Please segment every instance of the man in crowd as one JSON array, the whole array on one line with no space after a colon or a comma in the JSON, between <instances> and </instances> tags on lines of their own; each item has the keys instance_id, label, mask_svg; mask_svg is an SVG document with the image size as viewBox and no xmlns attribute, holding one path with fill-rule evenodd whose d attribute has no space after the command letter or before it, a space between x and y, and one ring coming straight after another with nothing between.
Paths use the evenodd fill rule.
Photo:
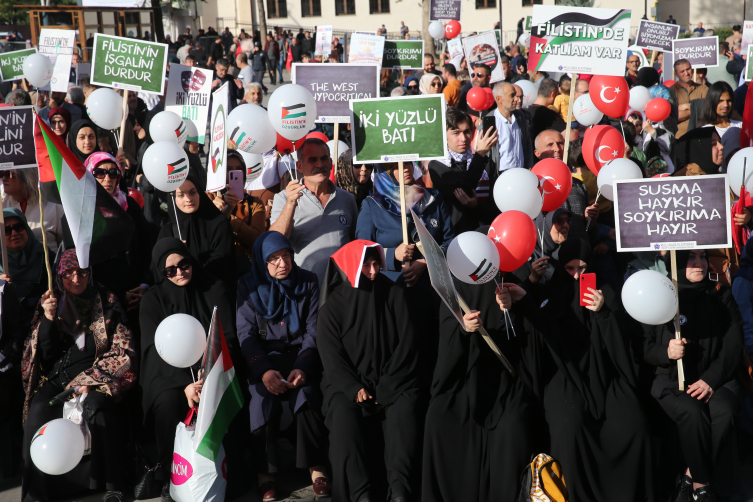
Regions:
<instances>
[{"instance_id":1,"label":"man in crowd","mask_svg":"<svg viewBox=\"0 0 753 502\"><path fill-rule=\"evenodd\" d=\"M314 41L311 37L311 33L310 31L306 31L305 33L305 37L302 44L304 53L305 52L313 52L314 50Z\"/></svg>"},{"instance_id":2,"label":"man in crowd","mask_svg":"<svg viewBox=\"0 0 753 502\"><path fill-rule=\"evenodd\" d=\"M401 26L400 31L401 35L405 40L407 34L408 36L409 34L409 28L405 25L404 21L401 21Z\"/></svg>"},{"instance_id":3,"label":"man in crowd","mask_svg":"<svg viewBox=\"0 0 753 502\"><path fill-rule=\"evenodd\" d=\"M474 87L490 87L489 83L491 78L491 69L485 65L481 64L474 67L471 76L471 82L465 85L461 91L461 93L457 107L462 111L469 113L470 111L467 105L467 94L470 89Z\"/></svg>"},{"instance_id":4,"label":"man in crowd","mask_svg":"<svg viewBox=\"0 0 753 502\"><path fill-rule=\"evenodd\" d=\"M248 58L245 53L241 52L236 58L236 64L239 69L238 79L243 83L244 89L248 89L248 86L252 83L256 81L255 73L253 69L248 63Z\"/></svg>"},{"instance_id":5,"label":"man in crowd","mask_svg":"<svg viewBox=\"0 0 753 502\"><path fill-rule=\"evenodd\" d=\"M541 81L534 104L530 105L527 111L531 116L531 136L535 138L541 132L547 129L553 129L560 132L566 131L566 123L559 114L550 108L559 92L557 83L553 80L548 78Z\"/></svg>"},{"instance_id":6,"label":"man in crowd","mask_svg":"<svg viewBox=\"0 0 753 502\"><path fill-rule=\"evenodd\" d=\"M252 55L252 65L255 76L255 81L261 84L264 94L267 94L268 90L263 83L263 79L266 68L273 66L267 57L267 53L261 50L261 46L259 42L255 42ZM272 83L274 86L274 81Z\"/></svg>"},{"instance_id":7,"label":"man in crowd","mask_svg":"<svg viewBox=\"0 0 753 502\"><path fill-rule=\"evenodd\" d=\"M500 172L510 168L521 167L530 168L533 164L533 152L530 132L522 110L517 109L517 97L513 84L502 82L496 85L493 92L497 109L494 112L495 122L498 133L498 147L492 149L492 159Z\"/></svg>"},{"instance_id":8,"label":"man in crowd","mask_svg":"<svg viewBox=\"0 0 753 502\"><path fill-rule=\"evenodd\" d=\"M222 58L218 61L215 67L215 78L212 83L212 90L213 92L222 85L227 82L228 84L228 114L236 105L236 100L242 98L243 94L243 84L239 79L234 79L228 72L230 65L227 59Z\"/></svg>"},{"instance_id":9,"label":"man in crowd","mask_svg":"<svg viewBox=\"0 0 753 502\"><path fill-rule=\"evenodd\" d=\"M557 131L550 129L548 129L541 132L536 136L534 144L535 146L534 153L535 157L539 160L554 158L562 161L564 149L564 143L565 143L563 135Z\"/></svg>"},{"instance_id":10,"label":"man in crowd","mask_svg":"<svg viewBox=\"0 0 753 502\"><path fill-rule=\"evenodd\" d=\"M502 69L504 77L503 81L511 84L511 80L514 74L510 63L510 59L505 55L500 55L500 66Z\"/></svg>"},{"instance_id":11,"label":"man in crowd","mask_svg":"<svg viewBox=\"0 0 753 502\"><path fill-rule=\"evenodd\" d=\"M526 61L525 57L520 54L520 50L518 45L514 43L510 45L510 55L511 59L510 63L513 73L518 74L518 70L517 69L521 62L525 63Z\"/></svg>"},{"instance_id":12,"label":"man in crowd","mask_svg":"<svg viewBox=\"0 0 753 502\"><path fill-rule=\"evenodd\" d=\"M737 24L732 27L733 34L725 39L729 47L733 47L735 43L736 43L742 39L742 29L741 25Z\"/></svg>"},{"instance_id":13,"label":"man in crowd","mask_svg":"<svg viewBox=\"0 0 753 502\"><path fill-rule=\"evenodd\" d=\"M675 19L674 19L672 15L669 15L667 20L665 22L669 24L673 24L676 25L677 23Z\"/></svg>"},{"instance_id":14,"label":"man in crowd","mask_svg":"<svg viewBox=\"0 0 753 502\"><path fill-rule=\"evenodd\" d=\"M328 145L319 139L307 139L298 151L297 172L301 179L289 181L285 191L275 195L271 218L270 230L280 232L289 239L295 252L295 262L304 269L314 272L319 279L320 286L324 278L330 256L353 238L358 214L354 196L333 184L329 178L332 163Z\"/></svg>"},{"instance_id":15,"label":"man in crowd","mask_svg":"<svg viewBox=\"0 0 753 502\"><path fill-rule=\"evenodd\" d=\"M705 30L703 27L703 23L701 22L699 22L697 26L693 31L693 33L699 33L702 37L705 31Z\"/></svg>"},{"instance_id":16,"label":"man in crowd","mask_svg":"<svg viewBox=\"0 0 753 502\"><path fill-rule=\"evenodd\" d=\"M304 52L299 40L296 36L292 40L291 50L293 62L302 62L302 56Z\"/></svg>"},{"instance_id":17,"label":"man in crowd","mask_svg":"<svg viewBox=\"0 0 753 502\"><path fill-rule=\"evenodd\" d=\"M676 95L678 107L678 130L676 136L678 139L688 131L688 123L691 113L691 103L696 100L703 100L706 96L708 91L708 87L697 83L693 81L693 70L689 61L685 59L679 59L674 62L674 69L676 82L672 89ZM698 112L700 115L700 107L703 101L697 101Z\"/></svg>"},{"instance_id":18,"label":"man in crowd","mask_svg":"<svg viewBox=\"0 0 753 502\"><path fill-rule=\"evenodd\" d=\"M267 35L264 51L267 55L269 68L269 73L271 85L275 85L277 80L275 74L276 66L275 62L279 60L280 54L280 45L277 43L271 33ZM282 76L280 72L280 80Z\"/></svg>"},{"instance_id":19,"label":"man in crowd","mask_svg":"<svg viewBox=\"0 0 753 502\"><path fill-rule=\"evenodd\" d=\"M528 72L529 80L534 83L534 85L538 88L543 80L549 76L546 73L538 71L537 69L528 67Z\"/></svg>"},{"instance_id":20,"label":"man in crowd","mask_svg":"<svg viewBox=\"0 0 753 502\"><path fill-rule=\"evenodd\" d=\"M459 101L461 91L460 86L460 82L456 77L456 67L451 63L444 63L442 71L442 77L446 83L446 85L443 91L447 102L447 105L452 107L456 106Z\"/></svg>"},{"instance_id":21,"label":"man in crowd","mask_svg":"<svg viewBox=\"0 0 753 502\"><path fill-rule=\"evenodd\" d=\"M229 51L233 43L233 36L229 29L229 27L225 27L225 28L221 35L220 35L222 39L222 43L226 53Z\"/></svg>"},{"instance_id":22,"label":"man in crowd","mask_svg":"<svg viewBox=\"0 0 753 502\"><path fill-rule=\"evenodd\" d=\"M640 57L636 54L632 53L627 59L627 68L625 78L629 86L632 87L638 84L638 70L640 66Z\"/></svg>"},{"instance_id":23,"label":"man in crowd","mask_svg":"<svg viewBox=\"0 0 753 502\"><path fill-rule=\"evenodd\" d=\"M257 82L252 82L246 87L246 91L244 97L244 101L247 103L262 106L263 95L263 91L261 85Z\"/></svg>"},{"instance_id":24,"label":"man in crowd","mask_svg":"<svg viewBox=\"0 0 753 502\"><path fill-rule=\"evenodd\" d=\"M433 55L428 53L424 55L424 63L423 70L419 70L415 76L419 81L423 75L428 74L433 74L441 76L441 72L436 69L435 59Z\"/></svg>"}]
</instances>

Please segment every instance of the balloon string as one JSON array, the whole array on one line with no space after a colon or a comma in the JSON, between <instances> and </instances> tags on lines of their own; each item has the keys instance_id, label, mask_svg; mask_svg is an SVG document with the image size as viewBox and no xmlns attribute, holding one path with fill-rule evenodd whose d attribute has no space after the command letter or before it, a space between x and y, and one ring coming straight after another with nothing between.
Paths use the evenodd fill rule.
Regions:
<instances>
[{"instance_id":1,"label":"balloon string","mask_svg":"<svg viewBox=\"0 0 753 502\"><path fill-rule=\"evenodd\" d=\"M183 241L178 218L177 211L176 195L174 191L173 194L173 201L174 211L176 219L176 226L178 230L179 238L182 242Z\"/></svg>"},{"instance_id":2,"label":"balloon string","mask_svg":"<svg viewBox=\"0 0 753 502\"><path fill-rule=\"evenodd\" d=\"M196 382L194 374L192 367L190 367L191 374L194 385L196 384Z\"/></svg>"},{"instance_id":3,"label":"balloon string","mask_svg":"<svg viewBox=\"0 0 753 502\"><path fill-rule=\"evenodd\" d=\"M591 219L591 217L589 217L587 221L586 229L584 230L588 231L590 225ZM600 189L597 193L597 195L594 201L594 204L596 204L600 196Z\"/></svg>"},{"instance_id":4,"label":"balloon string","mask_svg":"<svg viewBox=\"0 0 753 502\"><path fill-rule=\"evenodd\" d=\"M509 334L508 324L507 317L507 310L505 309L503 309L503 316L505 323L505 330L507 334L507 338L508 340L510 339Z\"/></svg>"},{"instance_id":5,"label":"balloon string","mask_svg":"<svg viewBox=\"0 0 753 502\"><path fill-rule=\"evenodd\" d=\"M508 311L506 309L504 312L507 320L509 317L510 328L512 331L514 336L517 338L517 337L516 333L514 329L513 322ZM508 341L509 339L509 331L508 333Z\"/></svg>"}]
</instances>

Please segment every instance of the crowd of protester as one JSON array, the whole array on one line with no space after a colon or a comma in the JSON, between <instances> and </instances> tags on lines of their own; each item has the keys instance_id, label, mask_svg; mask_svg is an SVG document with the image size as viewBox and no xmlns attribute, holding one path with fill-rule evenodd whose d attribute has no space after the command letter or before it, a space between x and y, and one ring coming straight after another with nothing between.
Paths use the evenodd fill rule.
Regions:
<instances>
[{"instance_id":1,"label":"crowd of protester","mask_svg":"<svg viewBox=\"0 0 753 502\"><path fill-rule=\"evenodd\" d=\"M198 143L185 142L191 173L172 195L157 190L144 175L141 159L150 144L149 121L164 108L163 100L130 93L124 142L89 121L84 104L94 87L85 79L64 94L35 91L22 84L4 96L9 106L35 105L38 113L135 223L127 250L87 268L80 267L62 206L44 198L42 226L37 169L13 169L1 171L8 270L1 270L0 421L18 430L23 442L0 445L4 454L21 458L23 502L51 500L77 488L106 490L104 502L120 502L138 480L133 458L154 467L163 502L170 502L170 475L176 424L201 402L202 380L195 381L191 370L166 364L154 344L160 321L175 313L190 314L208 331L215 306L234 365L241 377L245 405L224 436L229 499L246 491L253 476L262 501L280 499L275 476L284 468L277 441L290 438L297 468L309 470L314 492L339 502L517 500L521 475L534 454L546 452L561 463L570 501L742 501L740 465L750 458L753 418L750 372L753 349L753 248L678 251L676 267L683 339L675 340L673 325L645 326L627 316L619 295L625 280L638 270L673 271L667 252L617 253L612 202L598 197L596 178L583 161L583 126L572 122L567 159L563 157L571 85L576 97L588 92L590 76L554 78L526 67L525 49L512 44L500 61L505 79L492 85L488 66L469 67L425 54L423 71L409 75L382 69L383 95L445 94L448 157L430 162L354 164L348 128L337 139L348 146L335 160L322 139L306 139L294 159L273 150L265 154L263 175L248 181L242 199L229 190L205 193L207 175ZM534 219L541 236L529 261L496 284L470 285L455 279L455 288L471 307L463 329L432 288L412 216L407 217L408 243L403 240L400 183L405 183L407 203L443 251L461 232L484 232L499 212L491 195L496 181L509 167L529 168L549 157L565 161L572 171L573 189L563 206ZM635 67L633 56L626 57L626 80L670 101L673 113L656 124L637 111L620 120L603 119L623 132L626 155L649 177L724 174L729 157L739 149L743 102L733 54L725 71L735 78L696 82L690 62L680 59L671 68ZM178 63L213 67L217 84L232 80L231 107L244 102L262 105L265 71L272 84L282 83L285 64L311 59L311 33L232 36L226 28L209 50L187 32L172 43ZM91 458L80 479L46 476L32 462L28 449L39 426L63 414L63 405L48 406L52 397L73 386L87 396L84 415L92 436ZM468 107L466 96L471 87L493 87L494 105L481 113ZM598 286L586 308L579 304L578 277L595 271ZM477 332L483 326L516 371L508 371ZM248 171L243 156L229 144L228 170ZM536 97L524 109L521 79L535 83ZM683 358L687 392L679 391L675 360ZM751 211L747 208L733 220L738 227L751 225ZM342 46L334 40L332 63L342 59ZM493 115L496 127L483 131L482 118ZM45 251L49 252L52 290L48 287ZM294 180L284 167L294 162Z\"/></svg>"}]
</instances>

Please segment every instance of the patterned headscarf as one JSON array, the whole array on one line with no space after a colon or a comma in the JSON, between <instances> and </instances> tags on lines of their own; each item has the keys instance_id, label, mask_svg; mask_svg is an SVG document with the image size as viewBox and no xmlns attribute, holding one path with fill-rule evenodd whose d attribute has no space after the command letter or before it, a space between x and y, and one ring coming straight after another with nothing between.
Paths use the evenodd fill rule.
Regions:
<instances>
[{"instance_id":1,"label":"patterned headscarf","mask_svg":"<svg viewBox=\"0 0 753 502\"><path fill-rule=\"evenodd\" d=\"M86 159L85 166L88 171L93 174L94 169L100 164L104 162L112 162L117 166L121 173L116 184L115 190L112 195L121 207L122 209L127 210L128 208L128 204L126 196L120 189L119 182L122 177L122 169L117 160L111 154L103 152L94 152Z\"/></svg>"},{"instance_id":2,"label":"patterned headscarf","mask_svg":"<svg viewBox=\"0 0 753 502\"><path fill-rule=\"evenodd\" d=\"M354 174L352 160L352 150L348 149L339 156L337 164L337 186L354 195L358 207L360 211L362 201L370 194L373 184L370 178L363 184L357 182ZM371 167L373 171L373 163Z\"/></svg>"}]
</instances>

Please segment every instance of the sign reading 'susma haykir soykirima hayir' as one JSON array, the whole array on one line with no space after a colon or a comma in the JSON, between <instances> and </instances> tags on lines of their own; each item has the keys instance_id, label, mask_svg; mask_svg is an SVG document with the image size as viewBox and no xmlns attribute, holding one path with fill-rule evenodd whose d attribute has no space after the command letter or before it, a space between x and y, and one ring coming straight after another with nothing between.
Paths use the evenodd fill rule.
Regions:
<instances>
[{"instance_id":1,"label":"sign reading 'susma haykir soykirima hayir'","mask_svg":"<svg viewBox=\"0 0 753 502\"><path fill-rule=\"evenodd\" d=\"M619 181L615 181L615 225L618 251L653 251L687 249L727 248L732 246L730 205L727 175L707 175L709 176L675 177Z\"/></svg>"},{"instance_id":2,"label":"sign reading 'susma haykir soykirima hayir'","mask_svg":"<svg viewBox=\"0 0 753 502\"><path fill-rule=\"evenodd\" d=\"M336 123L350 123L350 109L348 103L351 99L367 99L379 97L379 67L371 64L344 64L297 63L292 66L292 82L306 88L313 96L316 102L317 117L315 122Z\"/></svg>"},{"instance_id":3,"label":"sign reading 'susma haykir soykirima hayir'","mask_svg":"<svg viewBox=\"0 0 753 502\"><path fill-rule=\"evenodd\" d=\"M626 9L583 8L543 5L534 5L528 67L537 71L572 72L603 75L624 76L626 55L629 42L631 11Z\"/></svg>"},{"instance_id":4,"label":"sign reading 'susma haykir soykirima hayir'","mask_svg":"<svg viewBox=\"0 0 753 502\"><path fill-rule=\"evenodd\" d=\"M447 142L445 130L445 118L446 102L443 94L350 101L351 117L351 131L353 150L353 163L388 163L405 161L432 160L445 158L447 154Z\"/></svg>"},{"instance_id":5,"label":"sign reading 'susma haykir soykirima hayir'","mask_svg":"<svg viewBox=\"0 0 753 502\"><path fill-rule=\"evenodd\" d=\"M164 91L164 78L167 60L168 46L164 44L102 34L95 34L91 73L91 83L95 85L161 95Z\"/></svg>"}]
</instances>

